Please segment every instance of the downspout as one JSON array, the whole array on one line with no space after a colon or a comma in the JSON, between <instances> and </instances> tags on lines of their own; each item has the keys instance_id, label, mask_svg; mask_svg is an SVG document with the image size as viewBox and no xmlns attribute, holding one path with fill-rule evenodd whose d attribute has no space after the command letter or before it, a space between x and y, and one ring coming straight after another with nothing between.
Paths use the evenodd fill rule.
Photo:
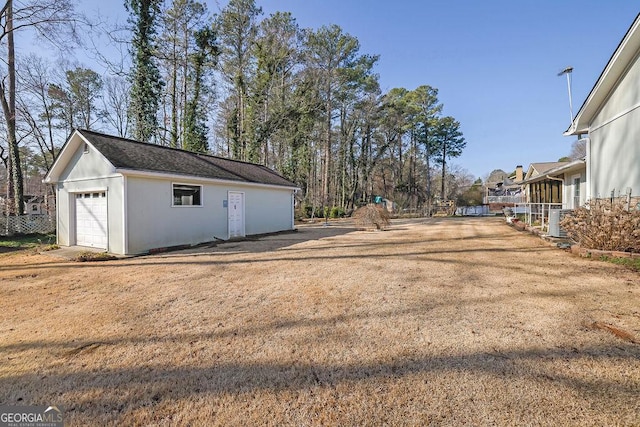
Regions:
<instances>
[{"instance_id":1,"label":"downspout","mask_svg":"<svg viewBox=\"0 0 640 427\"><path fill-rule=\"evenodd\" d=\"M127 176L123 174L122 177L122 239L123 237L122 244L123 246L122 251L123 255L129 254L129 245L128 206L128 180Z\"/></svg>"},{"instance_id":2,"label":"downspout","mask_svg":"<svg viewBox=\"0 0 640 427\"><path fill-rule=\"evenodd\" d=\"M291 194L291 229L295 231L295 196L297 192L297 189L294 189Z\"/></svg>"},{"instance_id":3,"label":"downspout","mask_svg":"<svg viewBox=\"0 0 640 427\"><path fill-rule=\"evenodd\" d=\"M593 197L592 186L593 182L591 178L592 169L591 158L591 140L589 136L585 136L586 141L585 143L586 149L585 166L586 192L584 200L589 201Z\"/></svg>"}]
</instances>

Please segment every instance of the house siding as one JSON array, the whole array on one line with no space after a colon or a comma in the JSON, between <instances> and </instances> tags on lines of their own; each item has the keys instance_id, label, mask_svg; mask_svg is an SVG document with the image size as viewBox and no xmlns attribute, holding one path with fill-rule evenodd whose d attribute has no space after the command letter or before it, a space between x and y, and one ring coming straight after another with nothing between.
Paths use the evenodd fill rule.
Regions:
<instances>
[{"instance_id":1,"label":"house siding","mask_svg":"<svg viewBox=\"0 0 640 427\"><path fill-rule=\"evenodd\" d=\"M605 103L590 125L588 154L589 174L587 178L589 185L589 197L594 198L609 198L613 190L616 196L625 194L627 188L631 188L633 196L640 196L640 168L637 163L640 156L640 112L640 93L637 86L640 79L640 62L637 57L631 67L610 95Z\"/></svg>"},{"instance_id":2,"label":"house siding","mask_svg":"<svg viewBox=\"0 0 640 427\"><path fill-rule=\"evenodd\" d=\"M89 152L84 153L84 144L79 144L79 146L74 152L69 162L63 171L60 176L59 181L65 181L84 180L112 175L116 172L111 164L96 150L90 147Z\"/></svg>"},{"instance_id":3,"label":"house siding","mask_svg":"<svg viewBox=\"0 0 640 427\"><path fill-rule=\"evenodd\" d=\"M280 189L259 186L213 183L190 178L175 180L137 177L129 176L127 180L127 214L128 248L127 253L132 254L143 253L153 249L188 244L194 244L228 238L228 224L227 209L224 204L230 190L244 193L245 215L245 231L247 235L260 234L293 229L291 197L292 190L284 188ZM202 185L202 206L172 206L172 183Z\"/></svg>"},{"instance_id":4,"label":"house siding","mask_svg":"<svg viewBox=\"0 0 640 427\"><path fill-rule=\"evenodd\" d=\"M62 182L57 184L57 232L59 245L67 246L76 244L75 225L75 193L81 192L106 191L107 201L108 229L108 251L115 253L124 253L124 248L121 236L125 230L122 217L123 183L123 176L106 178L98 178L90 180L83 180Z\"/></svg>"},{"instance_id":5,"label":"house siding","mask_svg":"<svg viewBox=\"0 0 640 427\"><path fill-rule=\"evenodd\" d=\"M77 148L68 164L63 171L56 187L57 191L56 205L57 209L57 240L59 245L67 246L76 244L75 213L75 193L82 192L105 191L107 198L108 232L108 251L115 253L124 253L124 248L121 236L124 231L124 226L122 213L123 191L123 177L113 173L113 169L100 153L93 149L87 153L83 153L83 143Z\"/></svg>"},{"instance_id":6,"label":"house siding","mask_svg":"<svg viewBox=\"0 0 640 427\"><path fill-rule=\"evenodd\" d=\"M563 188L563 208L568 209L574 209L583 205L587 200L585 191L587 191L586 174L584 167L582 169L565 172L561 177L564 183ZM580 196L579 200L574 200L574 185L573 180L579 176L580 180Z\"/></svg>"}]
</instances>

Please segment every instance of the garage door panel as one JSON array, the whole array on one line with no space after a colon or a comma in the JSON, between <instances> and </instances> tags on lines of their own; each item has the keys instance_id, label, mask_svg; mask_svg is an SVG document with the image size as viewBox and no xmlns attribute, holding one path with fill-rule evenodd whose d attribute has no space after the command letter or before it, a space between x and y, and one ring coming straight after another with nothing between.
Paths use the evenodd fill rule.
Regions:
<instances>
[{"instance_id":1,"label":"garage door panel","mask_svg":"<svg viewBox=\"0 0 640 427\"><path fill-rule=\"evenodd\" d=\"M76 244L80 246L86 246L107 249L107 206L106 193L102 192L92 193L81 193L76 195Z\"/></svg>"}]
</instances>

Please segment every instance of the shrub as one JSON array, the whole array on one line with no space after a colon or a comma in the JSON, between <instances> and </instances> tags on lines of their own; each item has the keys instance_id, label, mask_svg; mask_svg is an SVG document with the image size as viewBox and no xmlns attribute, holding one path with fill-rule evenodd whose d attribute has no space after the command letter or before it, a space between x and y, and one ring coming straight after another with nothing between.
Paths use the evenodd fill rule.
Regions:
<instances>
[{"instance_id":1,"label":"shrub","mask_svg":"<svg viewBox=\"0 0 640 427\"><path fill-rule=\"evenodd\" d=\"M313 206L304 204L299 209L298 216L300 219L307 218L315 217L316 218L322 218L323 216L321 207L316 207L314 211Z\"/></svg>"},{"instance_id":2,"label":"shrub","mask_svg":"<svg viewBox=\"0 0 640 427\"><path fill-rule=\"evenodd\" d=\"M371 204L358 208L353 215L356 225L365 228L372 228L374 227L379 230L383 229L390 224L390 217L387 209Z\"/></svg>"},{"instance_id":3,"label":"shrub","mask_svg":"<svg viewBox=\"0 0 640 427\"><path fill-rule=\"evenodd\" d=\"M79 254L73 260L78 262L97 261L105 261L114 260L118 258L114 256L105 252L96 252L84 251Z\"/></svg>"},{"instance_id":4,"label":"shrub","mask_svg":"<svg viewBox=\"0 0 640 427\"><path fill-rule=\"evenodd\" d=\"M335 206L333 207L332 208L330 214L330 218L341 218L345 217L345 213L344 209L340 207Z\"/></svg>"},{"instance_id":5,"label":"shrub","mask_svg":"<svg viewBox=\"0 0 640 427\"><path fill-rule=\"evenodd\" d=\"M626 204L622 201L612 202L597 200L575 210L559 223L566 231L568 236L585 248L603 250L636 252L640 252L640 211L636 210L626 211Z\"/></svg>"}]
</instances>

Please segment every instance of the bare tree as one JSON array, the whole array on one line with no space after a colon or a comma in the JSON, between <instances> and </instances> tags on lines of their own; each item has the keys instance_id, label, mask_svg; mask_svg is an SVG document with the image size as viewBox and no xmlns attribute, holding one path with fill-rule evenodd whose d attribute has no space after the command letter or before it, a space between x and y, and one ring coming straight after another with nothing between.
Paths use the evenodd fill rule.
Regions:
<instances>
[{"instance_id":1,"label":"bare tree","mask_svg":"<svg viewBox=\"0 0 640 427\"><path fill-rule=\"evenodd\" d=\"M48 94L52 78L50 65L43 59L31 54L26 60L21 62L20 66L21 72L19 78L21 90L17 100L18 104L17 108L19 116L24 127L24 134L34 141L39 148L46 168L48 170L56 154L54 118L52 108L52 101Z\"/></svg>"},{"instance_id":2,"label":"bare tree","mask_svg":"<svg viewBox=\"0 0 640 427\"><path fill-rule=\"evenodd\" d=\"M573 142L569 156L572 159L581 159L585 157L586 155L586 143L584 139L578 139Z\"/></svg>"},{"instance_id":3,"label":"bare tree","mask_svg":"<svg viewBox=\"0 0 640 427\"><path fill-rule=\"evenodd\" d=\"M125 137L129 137L130 125L128 114L130 103L130 83L126 78L120 77L107 77L105 80L105 93L103 99L104 113L104 121L117 132L118 136Z\"/></svg>"},{"instance_id":4,"label":"bare tree","mask_svg":"<svg viewBox=\"0 0 640 427\"><path fill-rule=\"evenodd\" d=\"M42 38L54 43L58 42L66 35L74 35L76 19L73 10L73 4L71 0L28 0L18 3L14 9L14 0L6 0L0 12L0 41L6 48L5 68L2 72L0 83L0 101L6 122L7 142L9 153L8 163L11 179L8 185L10 189L9 193L14 197L14 214L19 215L24 211L23 190L23 180L18 138L16 132L16 61L14 36L17 31L30 29Z\"/></svg>"}]
</instances>

